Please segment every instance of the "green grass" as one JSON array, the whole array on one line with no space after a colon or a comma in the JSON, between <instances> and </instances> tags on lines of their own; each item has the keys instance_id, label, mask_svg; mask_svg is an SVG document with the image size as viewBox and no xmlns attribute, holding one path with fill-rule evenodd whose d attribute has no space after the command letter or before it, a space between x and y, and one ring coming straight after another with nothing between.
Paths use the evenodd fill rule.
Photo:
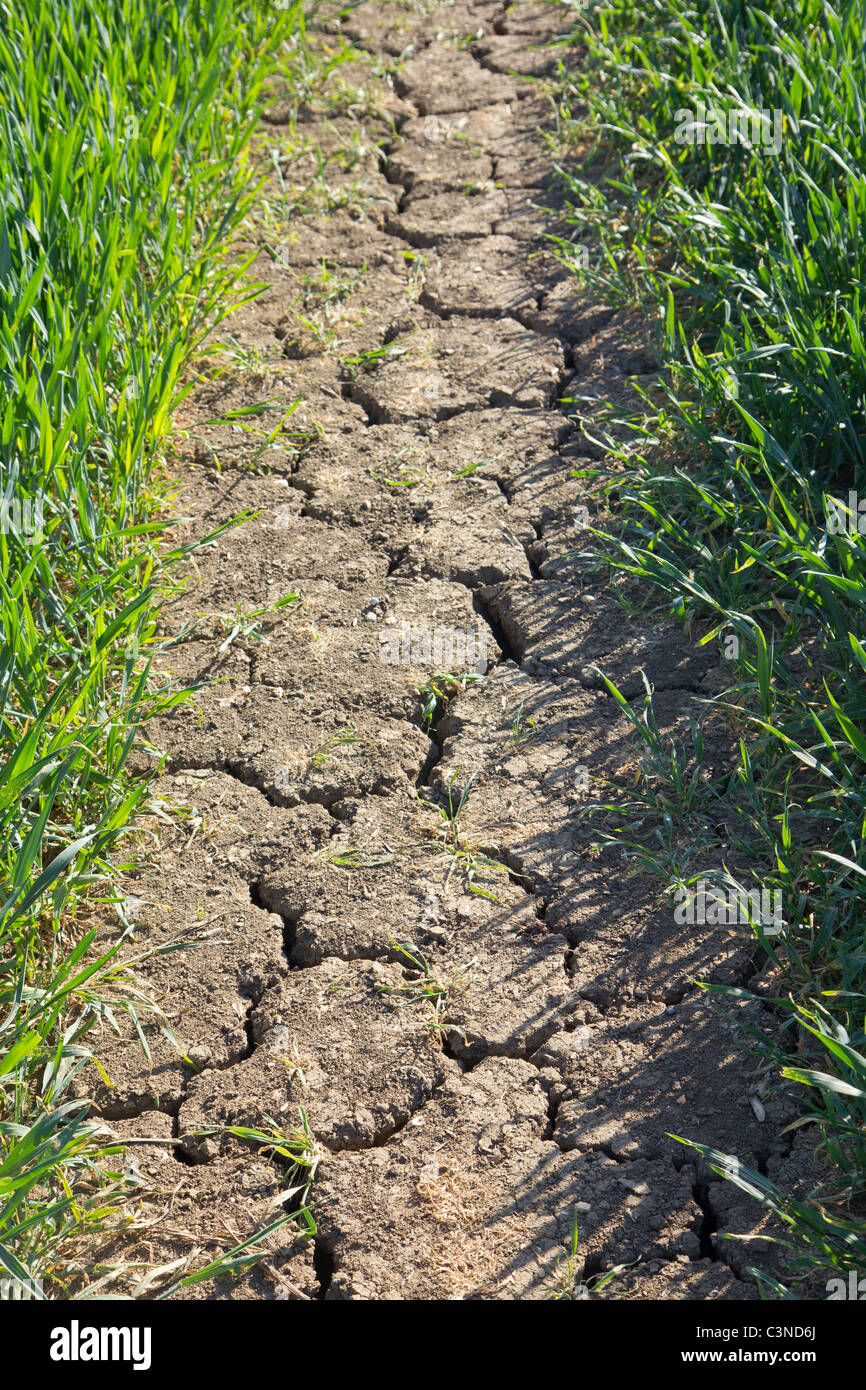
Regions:
<instances>
[{"instance_id":1,"label":"green grass","mask_svg":"<svg viewBox=\"0 0 866 1390\"><path fill-rule=\"evenodd\" d=\"M585 1262L580 1254L579 1241L579 1207L573 1211L571 1236L566 1255L558 1258L555 1272L545 1291L550 1301L580 1301L599 1296L608 1285L627 1269L627 1265L618 1265L598 1274L582 1277L582 1270Z\"/></svg>"},{"instance_id":2,"label":"green grass","mask_svg":"<svg viewBox=\"0 0 866 1390\"><path fill-rule=\"evenodd\" d=\"M741 873L782 892L787 930L765 946L781 969L779 1009L791 1043L780 1084L794 1084L833 1165L821 1208L769 1190L765 1178L749 1179L785 1216L804 1263L830 1269L862 1266L866 1172L864 1055L866 762L865 535L829 522L853 490L866 498L866 351L861 324L866 262L863 228L866 211L866 4L799 0L784 8L723 0L613 0L587 11L574 35L588 51L584 71L561 92L562 137L591 142L585 172L570 175L574 241L594 248L589 267L574 270L609 302L643 311L654 325L663 371L631 412L614 411L591 425L609 452L592 479L610 513L609 535L592 553L625 604L671 615L697 639L732 654L729 689L714 699L707 716L727 722L736 751L727 770L708 769L700 727L678 744L659 738L648 714L643 720L643 783L633 801L620 807L619 837L672 888L707 873ZM739 112L779 112L779 144L682 142L683 112ZM590 117L569 114L581 100Z\"/></svg>"},{"instance_id":3,"label":"green grass","mask_svg":"<svg viewBox=\"0 0 866 1390\"><path fill-rule=\"evenodd\" d=\"M401 985L382 985L378 992L396 997L405 1005L427 1005L426 1025L441 1037L449 1023L447 1011L449 999L466 992L473 984L473 972L477 962L476 957L459 967L446 979L439 975L421 950L413 942L402 942L389 935L389 942L403 965L406 982Z\"/></svg>"},{"instance_id":4,"label":"green grass","mask_svg":"<svg viewBox=\"0 0 866 1390\"><path fill-rule=\"evenodd\" d=\"M184 369L201 339L246 293L232 238L249 206L255 181L248 147L262 92L280 53L303 29L302 7L276 10L261 0L23 0L0 4L0 498L20 523L0 535L0 1270L49 1295L64 1297L86 1244L116 1211L117 1191L99 1177L99 1139L70 1083L91 1057L87 1034L114 1011L150 1008L131 988L128 934L107 951L95 938L115 893L111 881L126 853L124 834L147 793L147 779L131 775L128 761L145 719L182 695L160 693L148 673L157 611L182 552L170 550L160 469L175 409L186 392ZM22 524L42 508L42 527Z\"/></svg>"}]
</instances>

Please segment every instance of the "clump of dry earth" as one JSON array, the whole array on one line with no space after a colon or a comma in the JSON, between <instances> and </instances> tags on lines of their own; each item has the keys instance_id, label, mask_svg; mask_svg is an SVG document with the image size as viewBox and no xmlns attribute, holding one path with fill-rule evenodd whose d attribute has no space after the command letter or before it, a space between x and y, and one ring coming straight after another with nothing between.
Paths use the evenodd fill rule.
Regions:
<instances>
[{"instance_id":1,"label":"clump of dry earth","mask_svg":"<svg viewBox=\"0 0 866 1390\"><path fill-rule=\"evenodd\" d=\"M118 1136L181 1141L129 1149L141 1179L137 1230L122 1255L144 1267L186 1257L192 1268L273 1217L284 1177L273 1162L218 1127L295 1122L303 1105L320 1147L314 1243L283 1230L255 1271L191 1291L209 1298L549 1298L579 1214L581 1279L627 1264L604 1296L632 1299L754 1299L749 1259L781 1273L780 1256L717 1240L717 1231L758 1231L761 1211L698 1164L670 1133L709 1142L785 1182L810 1162L784 1130L794 1111L779 1095L756 1102L760 1074L736 1037L746 1022L771 1033L773 1018L751 1004L727 1019L693 979L744 984L755 972L753 941L722 928L676 927L670 904L613 858L595 855L580 808L586 786L622 790L635 775L629 727L599 681L596 663L637 701L647 672L662 727L677 728L695 697L718 688L717 657L672 628L629 619L573 557L587 539L578 509L589 501L571 471L597 455L563 397L621 398L654 361L630 318L585 298L548 252L556 198L549 154L538 133L552 115L542 79L556 67L559 7L486 1L419 7L397 1L356 6L338 27L358 47L357 63L336 70L343 96L303 106L295 128L289 103L275 99L265 134L283 159L264 196L315 184L316 150L328 154L323 207L295 216L277 239L263 226L254 272L268 290L228 322L238 361L187 403L177 485L188 536L200 536L248 508L256 517L197 554L188 592L163 616L167 635L198 624L158 659L177 684L206 681L196 703L148 731L168 759L151 824L159 848L126 890L145 946L194 928L217 932L198 948L158 959L145 974L189 1061L149 1026L150 1064L132 1039L106 1041L100 1055L113 1085L95 1080L99 1110ZM266 397L284 409L302 401L255 467L250 434L202 422ZM448 638L471 641L463 670L485 657L487 670L424 721L419 693L448 655ZM222 648L238 605L250 613L297 589L301 599ZM413 991L401 942L422 952L440 994ZM467 793L455 827L438 811Z\"/></svg>"}]
</instances>

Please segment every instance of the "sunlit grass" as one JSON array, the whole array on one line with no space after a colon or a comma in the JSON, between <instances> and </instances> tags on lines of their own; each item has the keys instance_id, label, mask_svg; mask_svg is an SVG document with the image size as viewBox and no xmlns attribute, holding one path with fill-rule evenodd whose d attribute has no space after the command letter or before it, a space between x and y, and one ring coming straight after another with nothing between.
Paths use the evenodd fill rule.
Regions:
<instances>
[{"instance_id":1,"label":"sunlit grass","mask_svg":"<svg viewBox=\"0 0 866 1390\"><path fill-rule=\"evenodd\" d=\"M802 1098L839 1171L833 1218L844 1232L857 1227L866 1187L866 1104L861 1075L866 957L863 867L866 820L866 652L864 648L866 538L848 492L866 497L866 347L862 334L866 193L866 4L801 0L783 10L729 0L610 0L582 17L578 35L589 51L585 68L562 93L563 136L588 141L600 182L571 177L574 237L597 248L581 275L610 302L641 309L654 321L662 372L634 414L593 426L609 449L607 462L592 471L612 521L593 557L617 575L623 602L667 613L730 659L730 687L712 702L736 736L730 772L709 776L700 728L682 745L666 747L647 714L641 725L643 783L630 805L620 805L619 835L629 851L673 886L734 855L761 883L782 890L788 929L767 945L791 992L782 1009L794 1054L783 1077L803 1085ZM766 110L781 140L689 143L676 136L683 114ZM804 1257L833 1266L839 1254L808 1231L798 1233ZM792 1215L795 1244L805 1206L772 1200ZM569 116L577 98L589 106L589 120Z\"/></svg>"},{"instance_id":2,"label":"sunlit grass","mask_svg":"<svg viewBox=\"0 0 866 1390\"><path fill-rule=\"evenodd\" d=\"M146 794L148 781L127 771L143 720L181 696L159 693L148 672L157 611L178 555L169 547L159 470L175 410L188 389L183 372L200 339L246 294L232 240L254 192L250 138L263 88L283 44L303 28L300 4L277 10L259 0L186 0L177 6L144 0L24 0L0 5L0 501L5 504L0 540L0 1266L31 1292L64 1295L68 1249L116 1208L114 1190L99 1185L98 1140L70 1083L89 1059L87 1032L115 1010L148 1008L131 985L128 943L97 949L95 926L72 922L76 907L110 902L121 839Z\"/></svg>"}]
</instances>

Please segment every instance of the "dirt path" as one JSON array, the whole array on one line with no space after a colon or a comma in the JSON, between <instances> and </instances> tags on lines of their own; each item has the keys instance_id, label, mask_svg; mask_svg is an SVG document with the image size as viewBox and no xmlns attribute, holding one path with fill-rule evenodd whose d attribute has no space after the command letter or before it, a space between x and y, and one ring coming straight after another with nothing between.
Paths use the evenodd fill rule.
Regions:
<instances>
[{"instance_id":1,"label":"dirt path","mask_svg":"<svg viewBox=\"0 0 866 1390\"><path fill-rule=\"evenodd\" d=\"M183 712L150 733L171 755L153 822L160 850L129 890L147 944L196 927L220 933L200 949L168 956L148 972L193 1067L152 1029L152 1068L128 1042L101 1054L114 1083L99 1100L118 1134L168 1138L214 1124L293 1123L303 1104L323 1155L315 1185L319 1234L314 1248L281 1235L266 1266L208 1296L365 1298L548 1297L579 1209L581 1278L630 1262L607 1296L692 1299L756 1297L742 1247L717 1243L715 1230L753 1230L757 1210L695 1166L669 1131L713 1144L784 1180L790 1164L784 1102L755 1097L759 1078L724 1019L690 977L741 983L752 975L753 943L722 928L677 928L671 910L611 859L593 857L579 807L587 791L630 781L635 760L626 725L592 667L596 662L634 699L647 671L666 727L718 678L714 657L691 646L678 630L628 620L613 599L587 585L578 562L585 498L570 471L597 454L560 399L616 393L651 365L626 319L586 301L546 253L548 156L536 130L551 119L548 98L508 70L540 76L551 57L531 47L554 33L561 10L474 2L421 9L381 2L354 9L342 29L377 60L339 75L366 88L357 107L302 111L309 151L352 151L326 175L334 210L300 219L254 267L271 289L227 325L246 361L195 398L184 420L202 440L179 474L190 534L201 534L247 507L260 515L197 556L193 587L165 619L170 632L200 612L211 616L160 660L180 681L222 678L200 695L201 717ZM137 1152L145 1216L156 1224L136 1253L146 1264L210 1251L272 1216L281 1178L271 1163L228 1136ZM249 435L201 421L266 396L287 405L304 395L286 430L313 430L300 454L289 432L251 469ZM425 723L418 690L444 669L487 668ZM212 615L255 610L297 589L302 600L231 641ZM423 988L412 988L397 943L412 943L430 964ZM302 186L316 165L303 150L281 166L284 181ZM456 826L437 811L469 788ZM271 113L274 143L286 140L279 105ZM392 85L382 74L412 44Z\"/></svg>"}]
</instances>

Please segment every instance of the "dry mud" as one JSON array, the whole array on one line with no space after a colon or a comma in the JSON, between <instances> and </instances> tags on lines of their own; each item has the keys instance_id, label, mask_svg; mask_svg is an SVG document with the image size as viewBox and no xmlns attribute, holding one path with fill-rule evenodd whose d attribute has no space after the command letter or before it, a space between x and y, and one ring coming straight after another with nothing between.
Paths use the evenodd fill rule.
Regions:
<instances>
[{"instance_id":1,"label":"dry mud","mask_svg":"<svg viewBox=\"0 0 866 1390\"><path fill-rule=\"evenodd\" d=\"M718 1181L669 1135L697 1138L787 1181L810 1163L784 1132L794 1113L779 1095L755 1102L762 1077L736 1037L747 1023L770 1033L774 1021L754 1003L726 1018L693 979L744 984L754 975L754 942L721 928L676 927L670 904L613 858L595 855L580 807L588 787L624 788L635 772L629 729L595 672L598 664L635 700L649 677L663 726L673 728L718 678L717 659L675 629L632 620L581 572L583 492L571 472L596 454L564 397L618 395L654 362L629 319L585 298L547 252L556 194L541 128L552 113L540 79L554 67L560 10L542 5L365 3L350 11L341 29L361 50L342 108L310 101L291 144L287 103L274 102L267 130L285 185L304 189L325 150L332 206L295 218L277 241L263 230L254 271L268 289L228 322L241 362L190 398L181 421L191 437L176 466L187 537L200 536L247 508L256 516L196 555L187 592L164 616L166 636L194 625L156 663L178 684L205 682L195 705L148 730L168 759L148 824L159 847L126 891L145 946L204 929L204 945L159 959L145 973L186 1055L149 1026L150 1064L131 1039L105 1041L98 1107L117 1135L166 1141L129 1150L141 1179L137 1260L198 1263L273 1217L283 1176L274 1164L217 1127L294 1121L302 1104L323 1153L314 1188L318 1237L305 1243L282 1231L254 1273L201 1286L191 1296L227 1299L549 1298L579 1210L580 1279L627 1264L604 1296L629 1299L755 1299L749 1260L781 1273L780 1257L717 1238L762 1229L758 1206ZM249 433L205 421L263 398L298 408L255 467ZM483 660L487 671L424 721L418 688L461 659L463 671ZM396 943L412 943L451 990L440 1007L401 991L411 978ZM248 613L296 589L301 599L222 648L238 604ZM438 808L467 791L455 843Z\"/></svg>"}]
</instances>

